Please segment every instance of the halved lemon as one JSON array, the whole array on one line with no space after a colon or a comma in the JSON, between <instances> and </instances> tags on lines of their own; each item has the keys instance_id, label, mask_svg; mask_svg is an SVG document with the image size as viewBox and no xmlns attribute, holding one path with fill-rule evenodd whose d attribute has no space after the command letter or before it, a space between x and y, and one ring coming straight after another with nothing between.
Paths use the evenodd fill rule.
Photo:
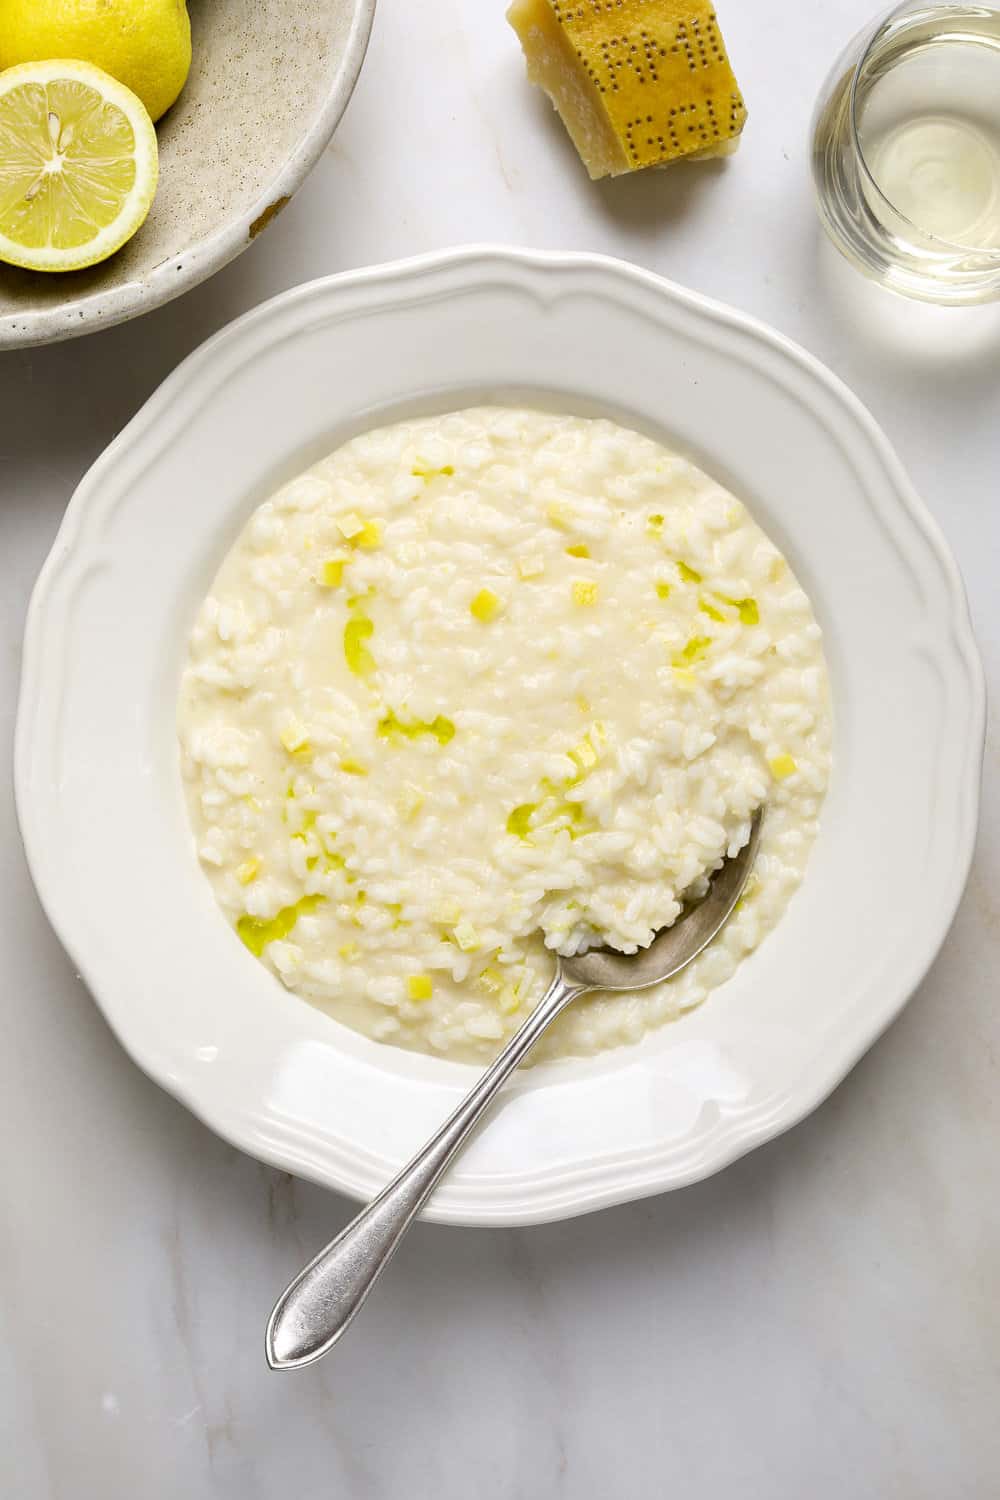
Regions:
<instances>
[{"instance_id":1,"label":"halved lemon","mask_svg":"<svg viewBox=\"0 0 1000 1500\"><path fill-rule=\"evenodd\" d=\"M146 109L134 93L97 67L80 61L54 60L19 65L0 73L0 260L35 270L62 271L91 266L112 254L135 233L147 216L157 185L158 162L156 132Z\"/></svg>"}]
</instances>

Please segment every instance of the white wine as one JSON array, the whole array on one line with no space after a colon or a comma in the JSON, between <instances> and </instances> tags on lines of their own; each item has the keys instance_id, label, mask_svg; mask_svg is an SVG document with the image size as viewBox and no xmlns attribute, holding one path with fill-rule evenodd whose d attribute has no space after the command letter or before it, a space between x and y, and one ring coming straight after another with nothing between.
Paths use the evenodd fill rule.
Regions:
<instances>
[{"instance_id":1,"label":"white wine","mask_svg":"<svg viewBox=\"0 0 1000 1500\"><path fill-rule=\"evenodd\" d=\"M904 121L874 141L868 157L876 184L897 210L918 228L950 242L977 248L1000 246L1000 138L955 118L926 117Z\"/></svg>"},{"instance_id":2,"label":"white wine","mask_svg":"<svg viewBox=\"0 0 1000 1500\"><path fill-rule=\"evenodd\" d=\"M910 6L894 12L867 42L855 67L839 65L818 108L814 129L814 174L826 224L837 244L866 271L902 291L940 301L975 301L1000 294L1000 12L990 7L954 4Z\"/></svg>"},{"instance_id":3,"label":"white wine","mask_svg":"<svg viewBox=\"0 0 1000 1500\"><path fill-rule=\"evenodd\" d=\"M969 13L949 8L930 12L925 19L890 38L872 58L874 72L857 108L857 132L864 158L879 189L894 207L919 229L965 247L1000 247L1000 13L973 13L975 25L970 26Z\"/></svg>"}]
</instances>

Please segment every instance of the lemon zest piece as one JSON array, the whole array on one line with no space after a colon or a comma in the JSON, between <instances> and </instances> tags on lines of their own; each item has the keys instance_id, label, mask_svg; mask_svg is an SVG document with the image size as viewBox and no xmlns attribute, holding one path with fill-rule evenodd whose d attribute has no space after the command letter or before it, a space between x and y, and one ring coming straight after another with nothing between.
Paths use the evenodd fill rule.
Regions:
<instances>
[{"instance_id":1,"label":"lemon zest piece","mask_svg":"<svg viewBox=\"0 0 1000 1500\"><path fill-rule=\"evenodd\" d=\"M435 468L428 465L418 458L411 470L412 476L422 478L425 483L438 476L454 476L454 467L449 464Z\"/></svg>"},{"instance_id":2,"label":"lemon zest piece","mask_svg":"<svg viewBox=\"0 0 1000 1500\"><path fill-rule=\"evenodd\" d=\"M672 656L671 663L674 668L684 668L689 667L706 655L712 644L711 638L695 636L690 639L682 650Z\"/></svg>"},{"instance_id":3,"label":"lemon zest piece","mask_svg":"<svg viewBox=\"0 0 1000 1500\"><path fill-rule=\"evenodd\" d=\"M350 671L360 677L369 677L376 671L377 663L365 643L374 633L374 623L365 615L359 612L347 621L344 629L343 644L346 663Z\"/></svg>"},{"instance_id":4,"label":"lemon zest piece","mask_svg":"<svg viewBox=\"0 0 1000 1500\"><path fill-rule=\"evenodd\" d=\"M487 588L482 588L471 601L469 606L471 614L482 623L490 623L502 609L502 601L493 591Z\"/></svg>"},{"instance_id":5,"label":"lemon zest piece","mask_svg":"<svg viewBox=\"0 0 1000 1500\"><path fill-rule=\"evenodd\" d=\"M487 993L495 996L502 993L505 983L504 977L500 970L493 966L488 966L481 971L476 980L476 985Z\"/></svg>"},{"instance_id":6,"label":"lemon zest piece","mask_svg":"<svg viewBox=\"0 0 1000 1500\"><path fill-rule=\"evenodd\" d=\"M286 751L292 755L307 755L311 753L307 729L299 720L294 719L279 731L279 738Z\"/></svg>"},{"instance_id":7,"label":"lemon zest piece","mask_svg":"<svg viewBox=\"0 0 1000 1500\"><path fill-rule=\"evenodd\" d=\"M500 999L499 1007L502 1014L507 1015L515 1013L520 1007L523 996L521 983L520 981L505 986Z\"/></svg>"},{"instance_id":8,"label":"lemon zest piece","mask_svg":"<svg viewBox=\"0 0 1000 1500\"><path fill-rule=\"evenodd\" d=\"M519 805L512 810L507 819L506 826L507 832L523 840L528 838L531 825L531 819L539 804L532 803Z\"/></svg>"},{"instance_id":9,"label":"lemon zest piece","mask_svg":"<svg viewBox=\"0 0 1000 1500\"><path fill-rule=\"evenodd\" d=\"M359 547L368 550L376 549L381 546L383 533L381 521L374 519L364 521L360 531L349 538L350 544L355 547Z\"/></svg>"},{"instance_id":10,"label":"lemon zest piece","mask_svg":"<svg viewBox=\"0 0 1000 1500\"><path fill-rule=\"evenodd\" d=\"M454 939L462 952L469 952L476 951L480 946L480 941L478 933L471 923L463 919L457 923L454 929Z\"/></svg>"},{"instance_id":11,"label":"lemon zest piece","mask_svg":"<svg viewBox=\"0 0 1000 1500\"><path fill-rule=\"evenodd\" d=\"M748 626L754 626L760 623L760 614L757 600L753 596L740 599L727 598L725 602L738 609L741 623Z\"/></svg>"}]
</instances>

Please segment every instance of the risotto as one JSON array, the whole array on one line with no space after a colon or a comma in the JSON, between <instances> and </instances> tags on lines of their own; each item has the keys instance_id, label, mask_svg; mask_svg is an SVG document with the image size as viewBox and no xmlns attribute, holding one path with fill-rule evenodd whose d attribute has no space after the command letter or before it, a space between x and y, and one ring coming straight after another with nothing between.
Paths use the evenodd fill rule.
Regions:
<instances>
[{"instance_id":1,"label":"risotto","mask_svg":"<svg viewBox=\"0 0 1000 1500\"><path fill-rule=\"evenodd\" d=\"M699 1004L775 924L803 873L830 771L830 707L820 628L788 564L739 501L683 458L612 422L505 408L480 408L386 427L352 440L259 506L223 562L193 629L178 705L182 764L198 854L234 934L293 991L373 1038L450 1056L485 1058L527 1014L551 978L552 950L568 955L601 941L634 952L704 889L709 874L746 842L754 808L769 803L757 864L737 912L711 946L678 977L644 993L586 997L565 1013L542 1045L549 1054L584 1054L627 1041Z\"/></svg>"}]
</instances>

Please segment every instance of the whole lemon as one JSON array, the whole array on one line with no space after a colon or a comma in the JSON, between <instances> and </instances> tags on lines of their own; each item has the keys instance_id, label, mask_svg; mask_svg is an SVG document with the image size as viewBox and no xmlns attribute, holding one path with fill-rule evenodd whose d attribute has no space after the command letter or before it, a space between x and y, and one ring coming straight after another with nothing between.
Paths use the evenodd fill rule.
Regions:
<instances>
[{"instance_id":1,"label":"whole lemon","mask_svg":"<svg viewBox=\"0 0 1000 1500\"><path fill-rule=\"evenodd\" d=\"M184 0L0 0L0 71L17 64L56 58L71 58L91 63L106 71L138 95L153 121L160 117L176 99L187 78L191 60L190 22Z\"/></svg>"}]
</instances>

